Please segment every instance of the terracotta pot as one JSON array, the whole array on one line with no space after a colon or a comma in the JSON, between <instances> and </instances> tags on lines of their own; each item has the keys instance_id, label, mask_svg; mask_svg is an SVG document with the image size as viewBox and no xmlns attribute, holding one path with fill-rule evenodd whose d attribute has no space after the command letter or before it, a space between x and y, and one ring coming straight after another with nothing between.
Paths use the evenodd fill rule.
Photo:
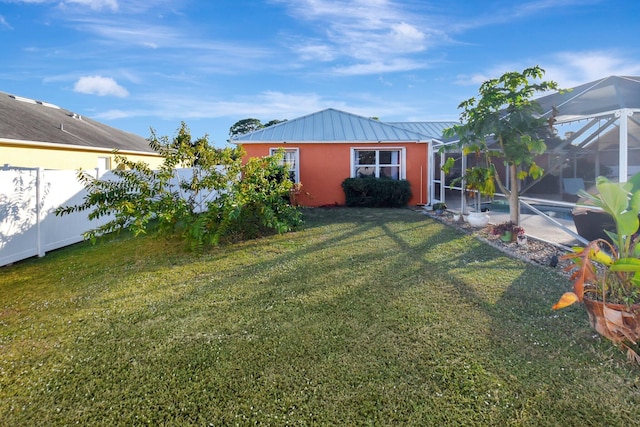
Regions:
<instances>
[{"instance_id":1,"label":"terracotta pot","mask_svg":"<svg viewBox=\"0 0 640 427\"><path fill-rule=\"evenodd\" d=\"M591 325L599 334L615 343L631 343L640 341L640 304L636 304L629 307L623 304L604 303L601 301L590 299L585 296L583 300L589 319Z\"/></svg>"}]
</instances>

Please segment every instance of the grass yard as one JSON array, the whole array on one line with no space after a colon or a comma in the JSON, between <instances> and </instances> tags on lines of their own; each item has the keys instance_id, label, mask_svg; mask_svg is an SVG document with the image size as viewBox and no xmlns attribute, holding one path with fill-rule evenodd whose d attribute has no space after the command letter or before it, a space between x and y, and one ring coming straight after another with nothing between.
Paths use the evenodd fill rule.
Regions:
<instances>
[{"instance_id":1,"label":"grass yard","mask_svg":"<svg viewBox=\"0 0 640 427\"><path fill-rule=\"evenodd\" d=\"M626 364L625 355L594 334L581 305L555 313L549 308L570 285L552 270L516 261L477 240L412 210L340 209L305 210L305 227L297 232L194 253L186 252L182 243L150 237L134 238L126 235L94 245L84 243L0 269L0 426L96 425L338 425L591 426L635 425L640 417L640 368Z\"/></svg>"}]
</instances>

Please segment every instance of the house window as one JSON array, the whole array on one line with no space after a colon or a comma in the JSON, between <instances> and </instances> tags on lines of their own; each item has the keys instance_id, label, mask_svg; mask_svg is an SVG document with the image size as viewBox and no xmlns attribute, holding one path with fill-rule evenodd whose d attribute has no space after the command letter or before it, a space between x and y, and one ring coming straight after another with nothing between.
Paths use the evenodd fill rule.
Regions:
<instances>
[{"instance_id":1,"label":"house window","mask_svg":"<svg viewBox=\"0 0 640 427\"><path fill-rule=\"evenodd\" d=\"M299 149L295 148L296 149L270 148L270 155L274 155L280 150L284 150L284 158L282 163L288 171L290 179L295 183L300 183L299 174Z\"/></svg>"},{"instance_id":2,"label":"house window","mask_svg":"<svg viewBox=\"0 0 640 427\"><path fill-rule=\"evenodd\" d=\"M97 167L99 170L106 171L111 169L111 161L110 157L98 157Z\"/></svg>"},{"instance_id":3,"label":"house window","mask_svg":"<svg viewBox=\"0 0 640 427\"><path fill-rule=\"evenodd\" d=\"M367 177L388 178L397 180L405 178L406 174L404 167L404 158L405 156L404 149L354 149L352 152L352 163L353 167L352 172L352 177Z\"/></svg>"}]
</instances>

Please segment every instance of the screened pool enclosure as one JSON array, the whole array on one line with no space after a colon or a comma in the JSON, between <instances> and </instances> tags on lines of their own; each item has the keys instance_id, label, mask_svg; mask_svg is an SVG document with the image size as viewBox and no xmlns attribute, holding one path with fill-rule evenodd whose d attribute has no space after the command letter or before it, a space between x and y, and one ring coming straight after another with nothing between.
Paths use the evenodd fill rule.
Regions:
<instances>
[{"instance_id":1,"label":"screened pool enclosure","mask_svg":"<svg viewBox=\"0 0 640 427\"><path fill-rule=\"evenodd\" d=\"M526 203L530 202L569 207L573 207L577 199L576 192L580 189L591 190L594 186L596 177L601 175L622 182L632 175L640 171L640 77L611 76L575 87L563 93L558 92L538 99L545 118L551 117L554 111L556 120L553 130L546 130L542 136L547 146L546 152L537 158L537 163L546 170L544 176L537 181L529 180L521 183L522 200ZM453 151L439 152L443 145L453 146L456 141L438 141L432 145L431 162L430 191L432 202L446 201L449 206L455 206L464 212L471 206L467 195L462 191L463 183L450 184L475 162L473 156L462 156L460 152ZM456 165L449 175L442 173L441 166L449 155L456 159ZM503 169L498 171L503 182L509 186L507 172ZM494 200L499 202L502 195L496 194Z\"/></svg>"}]
</instances>

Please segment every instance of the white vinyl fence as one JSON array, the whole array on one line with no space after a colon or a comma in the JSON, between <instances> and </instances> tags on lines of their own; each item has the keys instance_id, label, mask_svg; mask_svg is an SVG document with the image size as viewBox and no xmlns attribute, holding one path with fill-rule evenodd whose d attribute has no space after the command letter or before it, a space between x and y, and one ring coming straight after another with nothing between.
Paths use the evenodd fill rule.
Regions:
<instances>
[{"instance_id":1,"label":"white vinyl fence","mask_svg":"<svg viewBox=\"0 0 640 427\"><path fill-rule=\"evenodd\" d=\"M53 170L5 167L0 169L0 267L34 256L43 257L46 252L79 242L83 240L83 233L108 222L111 218L105 217L91 221L87 217L89 211L77 212L61 216L55 216L55 209L61 206L80 204L86 195L85 189L77 179L77 171L69 170ZM178 179L193 173L193 169L178 169L172 186L177 190ZM198 195L200 210L204 209L206 202L217 197L215 193ZM103 179L116 179L112 172L100 172L96 170L96 177Z\"/></svg>"}]
</instances>

